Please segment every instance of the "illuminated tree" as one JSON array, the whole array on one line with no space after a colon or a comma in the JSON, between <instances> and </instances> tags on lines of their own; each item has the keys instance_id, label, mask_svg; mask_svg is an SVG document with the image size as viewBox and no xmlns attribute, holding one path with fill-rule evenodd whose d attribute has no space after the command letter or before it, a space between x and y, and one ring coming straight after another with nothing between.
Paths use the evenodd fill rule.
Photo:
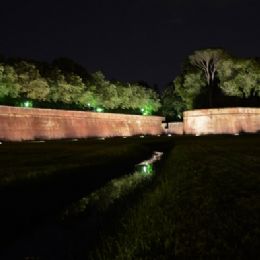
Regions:
<instances>
[{"instance_id":1,"label":"illuminated tree","mask_svg":"<svg viewBox=\"0 0 260 260\"><path fill-rule=\"evenodd\" d=\"M132 94L132 90L130 84L125 84L118 82L116 83L118 96L120 97L119 102L120 100L119 107L123 109L128 109L133 108L131 102L133 98Z\"/></svg>"},{"instance_id":2,"label":"illuminated tree","mask_svg":"<svg viewBox=\"0 0 260 260\"><path fill-rule=\"evenodd\" d=\"M98 106L101 102L94 93L94 92L88 89L89 90L85 90L80 97L79 96L78 102L82 107L87 108L94 108Z\"/></svg>"},{"instance_id":3,"label":"illuminated tree","mask_svg":"<svg viewBox=\"0 0 260 260\"><path fill-rule=\"evenodd\" d=\"M97 98L102 104L99 104L103 107L107 109L114 109L119 108L126 109L124 108L133 109L137 109L147 111L144 113L150 114L153 112L158 110L160 106L160 102L157 95L154 91L150 89L146 89L146 88L136 84L122 84L118 82L112 83L106 79L102 72L97 72L92 74L92 78L91 85L95 86L94 94Z\"/></svg>"},{"instance_id":4,"label":"illuminated tree","mask_svg":"<svg viewBox=\"0 0 260 260\"><path fill-rule=\"evenodd\" d=\"M174 81L175 91L177 96L179 96L184 103L183 107L185 107L185 109L192 109L196 107L195 105L195 101L197 97L201 94L203 88L205 88L206 82L202 72L200 71L192 71L180 76L178 76Z\"/></svg>"},{"instance_id":5,"label":"illuminated tree","mask_svg":"<svg viewBox=\"0 0 260 260\"><path fill-rule=\"evenodd\" d=\"M195 51L193 55L189 56L190 63L200 69L204 74L209 90L208 92L209 94L208 99L209 97L209 106L212 107L213 105L213 89L215 82L216 74L218 67L219 63L226 55L224 51L220 49L204 49L206 50L201 50Z\"/></svg>"},{"instance_id":6,"label":"illuminated tree","mask_svg":"<svg viewBox=\"0 0 260 260\"><path fill-rule=\"evenodd\" d=\"M61 102L67 104L75 104L80 103L79 100L84 91L84 85L80 77L74 74L72 74L66 75L66 77L62 74L60 70L55 70L55 71L49 80L49 83L51 87L50 95L49 99L55 102Z\"/></svg>"},{"instance_id":7,"label":"illuminated tree","mask_svg":"<svg viewBox=\"0 0 260 260\"><path fill-rule=\"evenodd\" d=\"M251 96L260 96L260 66L254 60L250 59L242 59L228 58L230 59L223 60L220 65L218 69L218 75L220 82L220 87L224 93L230 96L236 96L244 98L247 98Z\"/></svg>"},{"instance_id":8,"label":"illuminated tree","mask_svg":"<svg viewBox=\"0 0 260 260\"><path fill-rule=\"evenodd\" d=\"M164 116L172 120L180 120L182 117L182 113L186 108L185 104L183 100L179 94L177 92L174 84L171 84L163 91L162 96L162 112ZM178 80L176 77L176 84L178 84Z\"/></svg>"},{"instance_id":9,"label":"illuminated tree","mask_svg":"<svg viewBox=\"0 0 260 260\"><path fill-rule=\"evenodd\" d=\"M160 107L160 102L156 93L152 90L137 84L127 84L119 82L111 82L107 80L102 72L98 72L94 73L87 78L88 74L82 67L70 60L66 59L60 59L55 61L52 65L45 63L33 61L12 60L9 65L4 64L0 64L0 93L1 103L6 102L7 98L18 98L26 107L33 103L41 106L69 108L78 108L118 110L122 109L139 110L146 114L150 114L155 111ZM75 70L79 74L74 73Z\"/></svg>"},{"instance_id":10,"label":"illuminated tree","mask_svg":"<svg viewBox=\"0 0 260 260\"><path fill-rule=\"evenodd\" d=\"M14 68L8 65L0 64L0 98L8 97L15 98L19 96L20 86L18 83L18 78Z\"/></svg>"},{"instance_id":11,"label":"illuminated tree","mask_svg":"<svg viewBox=\"0 0 260 260\"><path fill-rule=\"evenodd\" d=\"M21 97L33 99L38 100L46 100L47 97L50 91L48 82L40 75L39 71L34 64L29 63L24 61L18 63L16 63L14 67L17 74L18 80L18 82L20 86L20 95Z\"/></svg>"}]
</instances>

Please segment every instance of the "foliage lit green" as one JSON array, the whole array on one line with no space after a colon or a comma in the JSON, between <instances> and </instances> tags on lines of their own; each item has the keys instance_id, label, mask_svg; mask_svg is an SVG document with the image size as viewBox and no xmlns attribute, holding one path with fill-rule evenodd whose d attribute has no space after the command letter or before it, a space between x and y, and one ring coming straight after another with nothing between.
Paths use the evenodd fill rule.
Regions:
<instances>
[{"instance_id":1,"label":"foliage lit green","mask_svg":"<svg viewBox=\"0 0 260 260\"><path fill-rule=\"evenodd\" d=\"M0 63L0 104L9 104L11 100L31 100L36 106L40 103L47 107L51 104L51 107L74 107L80 109L91 109L95 111L97 107L102 107L103 109L111 111L119 109L123 111L124 109L138 111L144 107L151 114L157 111L161 107L159 98L155 91L133 83L111 82L105 78L104 74L99 71L87 76L80 75L73 71L63 70L64 66L58 67L53 65L51 66L44 65L44 69L36 63L21 60L10 64L4 63Z\"/></svg>"},{"instance_id":2,"label":"foliage lit green","mask_svg":"<svg viewBox=\"0 0 260 260\"><path fill-rule=\"evenodd\" d=\"M181 74L176 77L171 85L164 90L162 97L162 111L165 116L176 119L176 115L180 114L182 111L187 110L201 108L207 108L229 106L260 106L260 62L253 58L241 59L231 56L221 49L205 49L196 51L189 56L182 68Z\"/></svg>"},{"instance_id":3,"label":"foliage lit green","mask_svg":"<svg viewBox=\"0 0 260 260\"><path fill-rule=\"evenodd\" d=\"M260 96L260 64L251 59L240 59L231 58L222 60L221 65L218 70L218 74L220 81L220 86L224 93L228 95L232 95L247 98L251 96Z\"/></svg>"}]
</instances>

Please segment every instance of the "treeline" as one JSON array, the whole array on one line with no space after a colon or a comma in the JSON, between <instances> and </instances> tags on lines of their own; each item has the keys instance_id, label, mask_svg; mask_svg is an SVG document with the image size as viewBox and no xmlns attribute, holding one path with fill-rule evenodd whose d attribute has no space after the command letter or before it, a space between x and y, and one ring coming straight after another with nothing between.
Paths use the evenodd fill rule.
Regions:
<instances>
[{"instance_id":1,"label":"treeline","mask_svg":"<svg viewBox=\"0 0 260 260\"><path fill-rule=\"evenodd\" d=\"M74 62L68 59L62 58L52 62L51 64L33 61L27 61L19 59L9 60L3 60L0 63L0 104L11 105L69 109L73 109L101 111L114 111L119 112L151 114L159 109L161 105L157 93L153 90L141 85L137 83L125 83L117 81L109 81L102 72L88 73L85 68Z\"/></svg>"},{"instance_id":2,"label":"treeline","mask_svg":"<svg viewBox=\"0 0 260 260\"><path fill-rule=\"evenodd\" d=\"M87 72L85 68L69 59L61 58L48 63L19 59L4 59L0 57L0 104L6 105L27 106L68 109L116 112L125 113L140 113L148 115L156 112L165 116L171 120L181 120L183 111L192 109L222 107L249 106L260 107L260 60L251 58L243 59L232 56L221 49L205 49L196 51L186 59L183 65L181 74L176 77L164 90L160 99L156 91L148 86L144 82L134 83L124 83L119 81L106 79L103 73L99 71L91 74Z\"/></svg>"},{"instance_id":3,"label":"treeline","mask_svg":"<svg viewBox=\"0 0 260 260\"><path fill-rule=\"evenodd\" d=\"M182 113L185 110L200 108L229 107L240 106L247 106L260 107L260 60L256 58L241 59L230 55L222 49L205 49L196 51L188 57L183 66L181 74L176 77L172 83L164 91L162 97L162 110L164 115L171 119L181 119Z\"/></svg>"}]
</instances>

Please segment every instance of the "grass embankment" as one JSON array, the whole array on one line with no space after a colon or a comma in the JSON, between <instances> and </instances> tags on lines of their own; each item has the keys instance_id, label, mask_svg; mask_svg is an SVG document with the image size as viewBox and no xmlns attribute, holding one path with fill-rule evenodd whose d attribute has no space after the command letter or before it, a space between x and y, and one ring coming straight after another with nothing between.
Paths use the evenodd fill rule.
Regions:
<instances>
[{"instance_id":1,"label":"grass embankment","mask_svg":"<svg viewBox=\"0 0 260 260\"><path fill-rule=\"evenodd\" d=\"M240 259L246 259L258 255L260 230L259 226L260 208L260 136L242 136L236 137L228 136L218 137L185 137L176 139L176 145L169 155L161 173L157 178L152 188L144 193L138 204L133 208L127 211L114 235L103 237L103 242L91 257L97 259L171 259L187 257L220 258L230 256Z\"/></svg>"},{"instance_id":2,"label":"grass embankment","mask_svg":"<svg viewBox=\"0 0 260 260\"><path fill-rule=\"evenodd\" d=\"M108 169L110 165L116 170L116 166L122 164L133 167L134 163L150 156L154 149L166 146L168 138L149 138L141 139L137 137L125 139L121 138L115 138L103 140L93 139L80 140L76 142L68 141L48 141L44 143L33 142L9 143L3 143L0 148L0 187L9 186L20 181L37 181L62 173L84 171L84 174L92 173L87 169L101 168Z\"/></svg>"},{"instance_id":3,"label":"grass embankment","mask_svg":"<svg viewBox=\"0 0 260 260\"><path fill-rule=\"evenodd\" d=\"M36 226L42 225L47 221L53 220L61 211L73 202L101 187L109 180L131 172L135 164L151 156L154 150L165 149L171 145L167 137L162 138L156 137L152 138L146 137L143 139L137 137L135 138L115 138L103 140L93 139L80 140L76 142L69 141L48 141L44 143L29 142L13 143L3 143L0 147L0 230L0 237L1 247L10 241L15 240L18 234L23 233L27 233Z\"/></svg>"}]
</instances>

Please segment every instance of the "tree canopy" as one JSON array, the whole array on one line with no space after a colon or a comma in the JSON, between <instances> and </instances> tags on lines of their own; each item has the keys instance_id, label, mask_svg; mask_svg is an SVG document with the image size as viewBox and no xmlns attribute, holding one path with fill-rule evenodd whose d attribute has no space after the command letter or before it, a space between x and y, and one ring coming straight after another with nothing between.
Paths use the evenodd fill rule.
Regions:
<instances>
[{"instance_id":1,"label":"tree canopy","mask_svg":"<svg viewBox=\"0 0 260 260\"><path fill-rule=\"evenodd\" d=\"M257 62L252 59L242 59L230 58L221 61L221 66L219 66L218 75L220 82L220 87L226 95L237 96L244 98L247 98L251 96L260 96L260 66Z\"/></svg>"},{"instance_id":2,"label":"tree canopy","mask_svg":"<svg viewBox=\"0 0 260 260\"><path fill-rule=\"evenodd\" d=\"M164 115L172 118L177 119L176 115L180 114L182 111L199 108L206 108L232 106L260 106L260 63L258 59L249 58L244 59L233 57L221 49L206 49L196 51L190 55L184 64L181 74L174 79L171 85L166 88L162 96L162 111Z\"/></svg>"},{"instance_id":3,"label":"tree canopy","mask_svg":"<svg viewBox=\"0 0 260 260\"><path fill-rule=\"evenodd\" d=\"M63 58L55 60L52 64L21 60L11 60L10 62L0 63L0 100L1 104L15 104L29 101L37 106L44 107L69 108L84 109L97 111L106 110L113 112L114 110L118 112L151 114L157 111L160 107L160 101L156 92L150 89L135 83L112 82L107 79L104 74L100 71L90 74L81 66L74 62L68 59Z\"/></svg>"}]
</instances>

